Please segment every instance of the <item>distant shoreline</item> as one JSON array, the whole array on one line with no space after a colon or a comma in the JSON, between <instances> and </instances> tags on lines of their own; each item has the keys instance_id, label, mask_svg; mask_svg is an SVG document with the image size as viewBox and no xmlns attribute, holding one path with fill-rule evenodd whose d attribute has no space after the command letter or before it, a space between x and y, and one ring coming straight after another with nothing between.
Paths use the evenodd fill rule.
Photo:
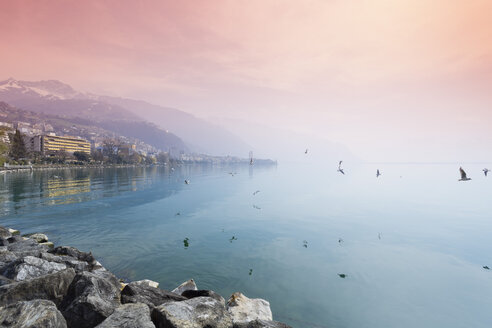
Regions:
<instances>
[{"instance_id":1,"label":"distant shoreline","mask_svg":"<svg viewBox=\"0 0 492 328\"><path fill-rule=\"evenodd\" d=\"M120 168L141 167L139 168L148 167L170 167L186 165L249 165L248 161L228 162L220 162L204 161L200 162L186 161L180 161L169 165L165 164L90 164L84 165L66 164L44 165L14 165L11 167L0 167L0 174L9 173L35 171L69 169L87 169L96 168L100 169L109 168ZM267 160L260 160L255 164L260 166L269 165L277 165L277 161Z\"/></svg>"}]
</instances>

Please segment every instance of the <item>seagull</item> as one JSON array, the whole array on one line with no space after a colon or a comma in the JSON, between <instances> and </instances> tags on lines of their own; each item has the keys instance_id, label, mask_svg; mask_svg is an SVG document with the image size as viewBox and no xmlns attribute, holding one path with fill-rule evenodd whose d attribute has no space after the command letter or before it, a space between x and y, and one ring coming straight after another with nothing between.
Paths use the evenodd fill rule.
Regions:
<instances>
[{"instance_id":1,"label":"seagull","mask_svg":"<svg viewBox=\"0 0 492 328\"><path fill-rule=\"evenodd\" d=\"M308 149L306 149L305 152L305 154L308 154Z\"/></svg>"},{"instance_id":2,"label":"seagull","mask_svg":"<svg viewBox=\"0 0 492 328\"><path fill-rule=\"evenodd\" d=\"M185 184L188 184L186 185L190 184L190 180L184 180Z\"/></svg>"},{"instance_id":3,"label":"seagull","mask_svg":"<svg viewBox=\"0 0 492 328\"><path fill-rule=\"evenodd\" d=\"M255 195L261 191L259 190L257 190L252 194Z\"/></svg>"},{"instance_id":4,"label":"seagull","mask_svg":"<svg viewBox=\"0 0 492 328\"><path fill-rule=\"evenodd\" d=\"M462 178L457 181L467 181L472 179L470 178L468 178L465 171L464 171L462 167L460 167L459 172L460 170L461 177Z\"/></svg>"},{"instance_id":5,"label":"seagull","mask_svg":"<svg viewBox=\"0 0 492 328\"><path fill-rule=\"evenodd\" d=\"M378 233L378 239L381 240L381 233Z\"/></svg>"},{"instance_id":6,"label":"seagull","mask_svg":"<svg viewBox=\"0 0 492 328\"><path fill-rule=\"evenodd\" d=\"M345 174L342 168L341 169L341 165L343 161L339 161L338 168L337 172L339 172L343 174L344 175Z\"/></svg>"},{"instance_id":7,"label":"seagull","mask_svg":"<svg viewBox=\"0 0 492 328\"><path fill-rule=\"evenodd\" d=\"M487 176L488 172L491 171L487 168L484 168L483 171L485 176Z\"/></svg>"},{"instance_id":8,"label":"seagull","mask_svg":"<svg viewBox=\"0 0 492 328\"><path fill-rule=\"evenodd\" d=\"M338 243L339 241L339 245L340 244L344 242L342 238L339 238Z\"/></svg>"},{"instance_id":9,"label":"seagull","mask_svg":"<svg viewBox=\"0 0 492 328\"><path fill-rule=\"evenodd\" d=\"M376 177L378 178L381 174L378 168L377 170Z\"/></svg>"}]
</instances>

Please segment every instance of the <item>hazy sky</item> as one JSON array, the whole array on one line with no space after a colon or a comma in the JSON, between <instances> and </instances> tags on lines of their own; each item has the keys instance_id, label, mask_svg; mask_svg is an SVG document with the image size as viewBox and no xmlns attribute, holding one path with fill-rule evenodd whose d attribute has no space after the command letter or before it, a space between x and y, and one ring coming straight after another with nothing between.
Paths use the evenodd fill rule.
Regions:
<instances>
[{"instance_id":1,"label":"hazy sky","mask_svg":"<svg viewBox=\"0 0 492 328\"><path fill-rule=\"evenodd\" d=\"M28 80L59 79L82 91L143 99L158 104L179 108L202 117L222 117L246 120L294 130L345 144L360 157L374 161L469 161L492 160L492 0L349 0L147 1L0 1L0 79L11 77Z\"/></svg>"}]
</instances>

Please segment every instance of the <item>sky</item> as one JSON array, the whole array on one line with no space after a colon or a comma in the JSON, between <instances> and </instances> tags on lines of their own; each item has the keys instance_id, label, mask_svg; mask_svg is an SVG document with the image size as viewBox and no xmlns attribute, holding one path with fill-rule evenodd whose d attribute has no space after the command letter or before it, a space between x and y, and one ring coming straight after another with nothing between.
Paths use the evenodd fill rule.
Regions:
<instances>
[{"instance_id":1,"label":"sky","mask_svg":"<svg viewBox=\"0 0 492 328\"><path fill-rule=\"evenodd\" d=\"M369 161L492 161L492 19L492 1L486 0L279 0L115 1L19 1L0 1L0 80L12 77L23 80L58 79L81 91L140 99L161 105L178 108L204 118L238 121L291 130L314 138L346 145L356 156Z\"/></svg>"}]
</instances>

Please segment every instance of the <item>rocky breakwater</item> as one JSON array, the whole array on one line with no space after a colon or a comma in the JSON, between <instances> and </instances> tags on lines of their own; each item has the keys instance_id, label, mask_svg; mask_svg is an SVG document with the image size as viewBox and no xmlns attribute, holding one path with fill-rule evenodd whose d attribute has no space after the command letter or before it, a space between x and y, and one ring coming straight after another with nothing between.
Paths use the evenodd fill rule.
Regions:
<instances>
[{"instance_id":1,"label":"rocky breakwater","mask_svg":"<svg viewBox=\"0 0 492 328\"><path fill-rule=\"evenodd\" d=\"M261 299L250 299L240 293L234 293L227 302L222 296L210 290L199 290L193 280L186 281L171 292L158 288L158 283L148 280L144 280L124 283L106 269L89 253L82 252L73 247L63 246L54 247L45 234L20 235L19 231L0 227L0 327L38 327L59 328L68 327L81 328L92 327L107 328L111 327L144 328L259 328L263 327L276 328L284 328L288 326L279 322L273 321L269 303Z\"/></svg>"}]
</instances>

